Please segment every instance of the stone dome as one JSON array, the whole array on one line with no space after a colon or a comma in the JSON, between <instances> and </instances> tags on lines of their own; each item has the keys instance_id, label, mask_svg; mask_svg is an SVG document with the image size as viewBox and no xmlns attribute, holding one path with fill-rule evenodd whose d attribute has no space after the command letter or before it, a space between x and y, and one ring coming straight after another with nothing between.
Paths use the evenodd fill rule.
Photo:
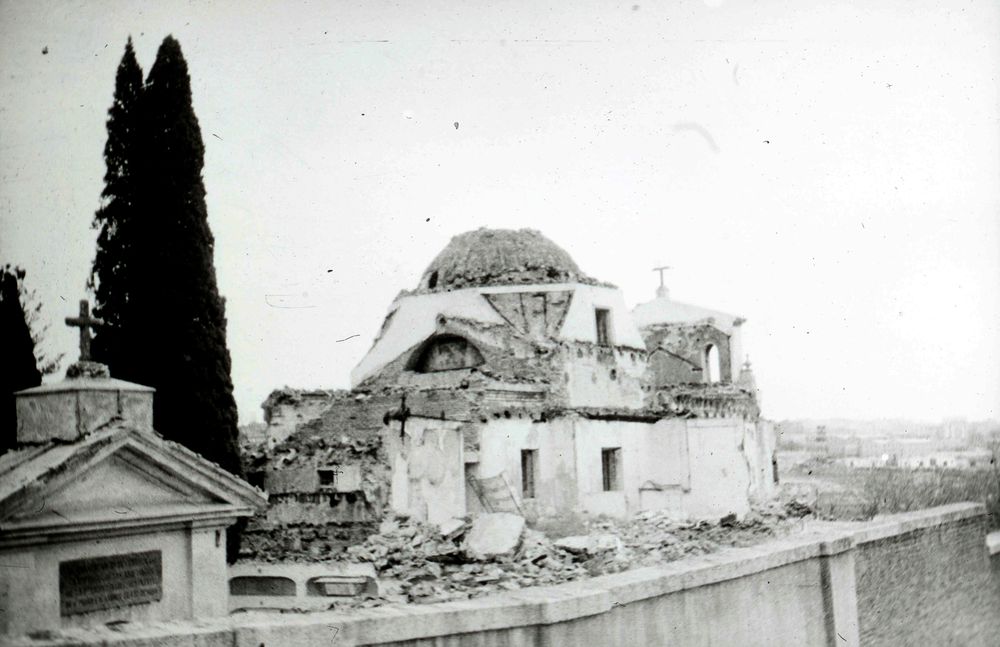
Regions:
<instances>
[{"instance_id":1,"label":"stone dome","mask_svg":"<svg viewBox=\"0 0 1000 647\"><path fill-rule=\"evenodd\" d=\"M568 253L537 231L529 229L513 230L482 228L455 236L430 264L422 275L419 289L437 291L474 287L529 284L579 283L596 283L593 279L583 274Z\"/></svg>"}]
</instances>

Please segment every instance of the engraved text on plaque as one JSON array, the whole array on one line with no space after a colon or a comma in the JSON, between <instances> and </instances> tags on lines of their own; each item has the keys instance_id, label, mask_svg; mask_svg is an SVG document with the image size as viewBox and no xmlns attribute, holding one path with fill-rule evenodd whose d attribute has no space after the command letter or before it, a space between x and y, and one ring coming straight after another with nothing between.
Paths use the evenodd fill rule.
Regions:
<instances>
[{"instance_id":1,"label":"engraved text on plaque","mask_svg":"<svg viewBox=\"0 0 1000 647\"><path fill-rule=\"evenodd\" d=\"M60 608L61 617L101 610L113 609L162 600L162 557L160 551L148 551L60 562L59 569Z\"/></svg>"}]
</instances>

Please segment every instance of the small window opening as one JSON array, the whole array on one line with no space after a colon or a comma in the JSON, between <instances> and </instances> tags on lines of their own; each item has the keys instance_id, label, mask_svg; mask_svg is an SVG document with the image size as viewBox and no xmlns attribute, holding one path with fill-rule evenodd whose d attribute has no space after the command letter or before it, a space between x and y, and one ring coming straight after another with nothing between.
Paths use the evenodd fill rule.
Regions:
<instances>
[{"instance_id":1,"label":"small window opening","mask_svg":"<svg viewBox=\"0 0 1000 647\"><path fill-rule=\"evenodd\" d=\"M324 469L319 469L317 472L319 480L319 484L322 486L332 486L336 485L336 478L340 471L336 466Z\"/></svg>"},{"instance_id":2,"label":"small window opening","mask_svg":"<svg viewBox=\"0 0 1000 647\"><path fill-rule=\"evenodd\" d=\"M602 486L604 491L613 491L622 489L621 480L620 448L603 448L601 451L602 463Z\"/></svg>"},{"instance_id":3,"label":"small window opening","mask_svg":"<svg viewBox=\"0 0 1000 647\"><path fill-rule=\"evenodd\" d=\"M704 360L705 374L706 378L709 383L717 383L720 379L720 365L719 352L717 346L713 344L709 344L705 349L704 354Z\"/></svg>"},{"instance_id":4,"label":"small window opening","mask_svg":"<svg viewBox=\"0 0 1000 647\"><path fill-rule=\"evenodd\" d=\"M608 346L611 344L610 329L610 313L609 309L595 308L595 317L597 340L597 345Z\"/></svg>"},{"instance_id":5,"label":"small window opening","mask_svg":"<svg viewBox=\"0 0 1000 647\"><path fill-rule=\"evenodd\" d=\"M532 499L536 497L537 450L521 450L521 465L522 497L525 499Z\"/></svg>"},{"instance_id":6,"label":"small window opening","mask_svg":"<svg viewBox=\"0 0 1000 647\"><path fill-rule=\"evenodd\" d=\"M433 289L436 287L438 280L438 271L436 270L430 274L428 281L428 289Z\"/></svg>"}]
</instances>

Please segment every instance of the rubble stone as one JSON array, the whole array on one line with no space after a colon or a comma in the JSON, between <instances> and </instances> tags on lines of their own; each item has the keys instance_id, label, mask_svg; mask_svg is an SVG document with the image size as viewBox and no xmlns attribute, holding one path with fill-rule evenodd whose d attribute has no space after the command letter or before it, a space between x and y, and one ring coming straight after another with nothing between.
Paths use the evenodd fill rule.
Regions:
<instances>
[{"instance_id":1,"label":"rubble stone","mask_svg":"<svg viewBox=\"0 0 1000 647\"><path fill-rule=\"evenodd\" d=\"M482 514L475 519L465 539L464 548L469 555L484 558L493 557L512 554L519 546L525 526L525 521L523 517L515 514L502 512Z\"/></svg>"},{"instance_id":2,"label":"rubble stone","mask_svg":"<svg viewBox=\"0 0 1000 647\"><path fill-rule=\"evenodd\" d=\"M618 552L622 547L622 542L616 535L606 533L594 535L568 536L553 541L554 546L575 554L595 555L607 552Z\"/></svg>"},{"instance_id":3,"label":"rubble stone","mask_svg":"<svg viewBox=\"0 0 1000 647\"><path fill-rule=\"evenodd\" d=\"M441 536L449 539L458 537L462 535L466 529L467 523L465 519L457 518L452 518L438 524Z\"/></svg>"}]
</instances>

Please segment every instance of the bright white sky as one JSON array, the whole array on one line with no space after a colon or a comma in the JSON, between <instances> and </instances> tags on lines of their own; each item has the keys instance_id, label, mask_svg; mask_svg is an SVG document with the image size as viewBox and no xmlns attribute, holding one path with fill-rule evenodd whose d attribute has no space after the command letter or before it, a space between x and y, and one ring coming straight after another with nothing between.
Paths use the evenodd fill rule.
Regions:
<instances>
[{"instance_id":1,"label":"bright white sky","mask_svg":"<svg viewBox=\"0 0 1000 647\"><path fill-rule=\"evenodd\" d=\"M195 103L207 149L204 174L220 290L227 299L233 377L242 422L260 418L260 402L275 386L345 387L398 290L415 286L423 269L452 235L477 227L536 227L571 253L585 272L621 286L630 305L653 297L656 265L673 265L668 277L674 298L747 316L746 341L769 417L998 417L1000 396L1000 5L993 0L727 1L617 4L513 2L207 3L46 2L0 1L0 261L21 264L45 303L52 345L76 359L75 332L60 324L82 296L94 249L90 224L102 187L105 120L125 39L131 33L145 72L167 33L179 38L189 64Z\"/></svg>"}]
</instances>

